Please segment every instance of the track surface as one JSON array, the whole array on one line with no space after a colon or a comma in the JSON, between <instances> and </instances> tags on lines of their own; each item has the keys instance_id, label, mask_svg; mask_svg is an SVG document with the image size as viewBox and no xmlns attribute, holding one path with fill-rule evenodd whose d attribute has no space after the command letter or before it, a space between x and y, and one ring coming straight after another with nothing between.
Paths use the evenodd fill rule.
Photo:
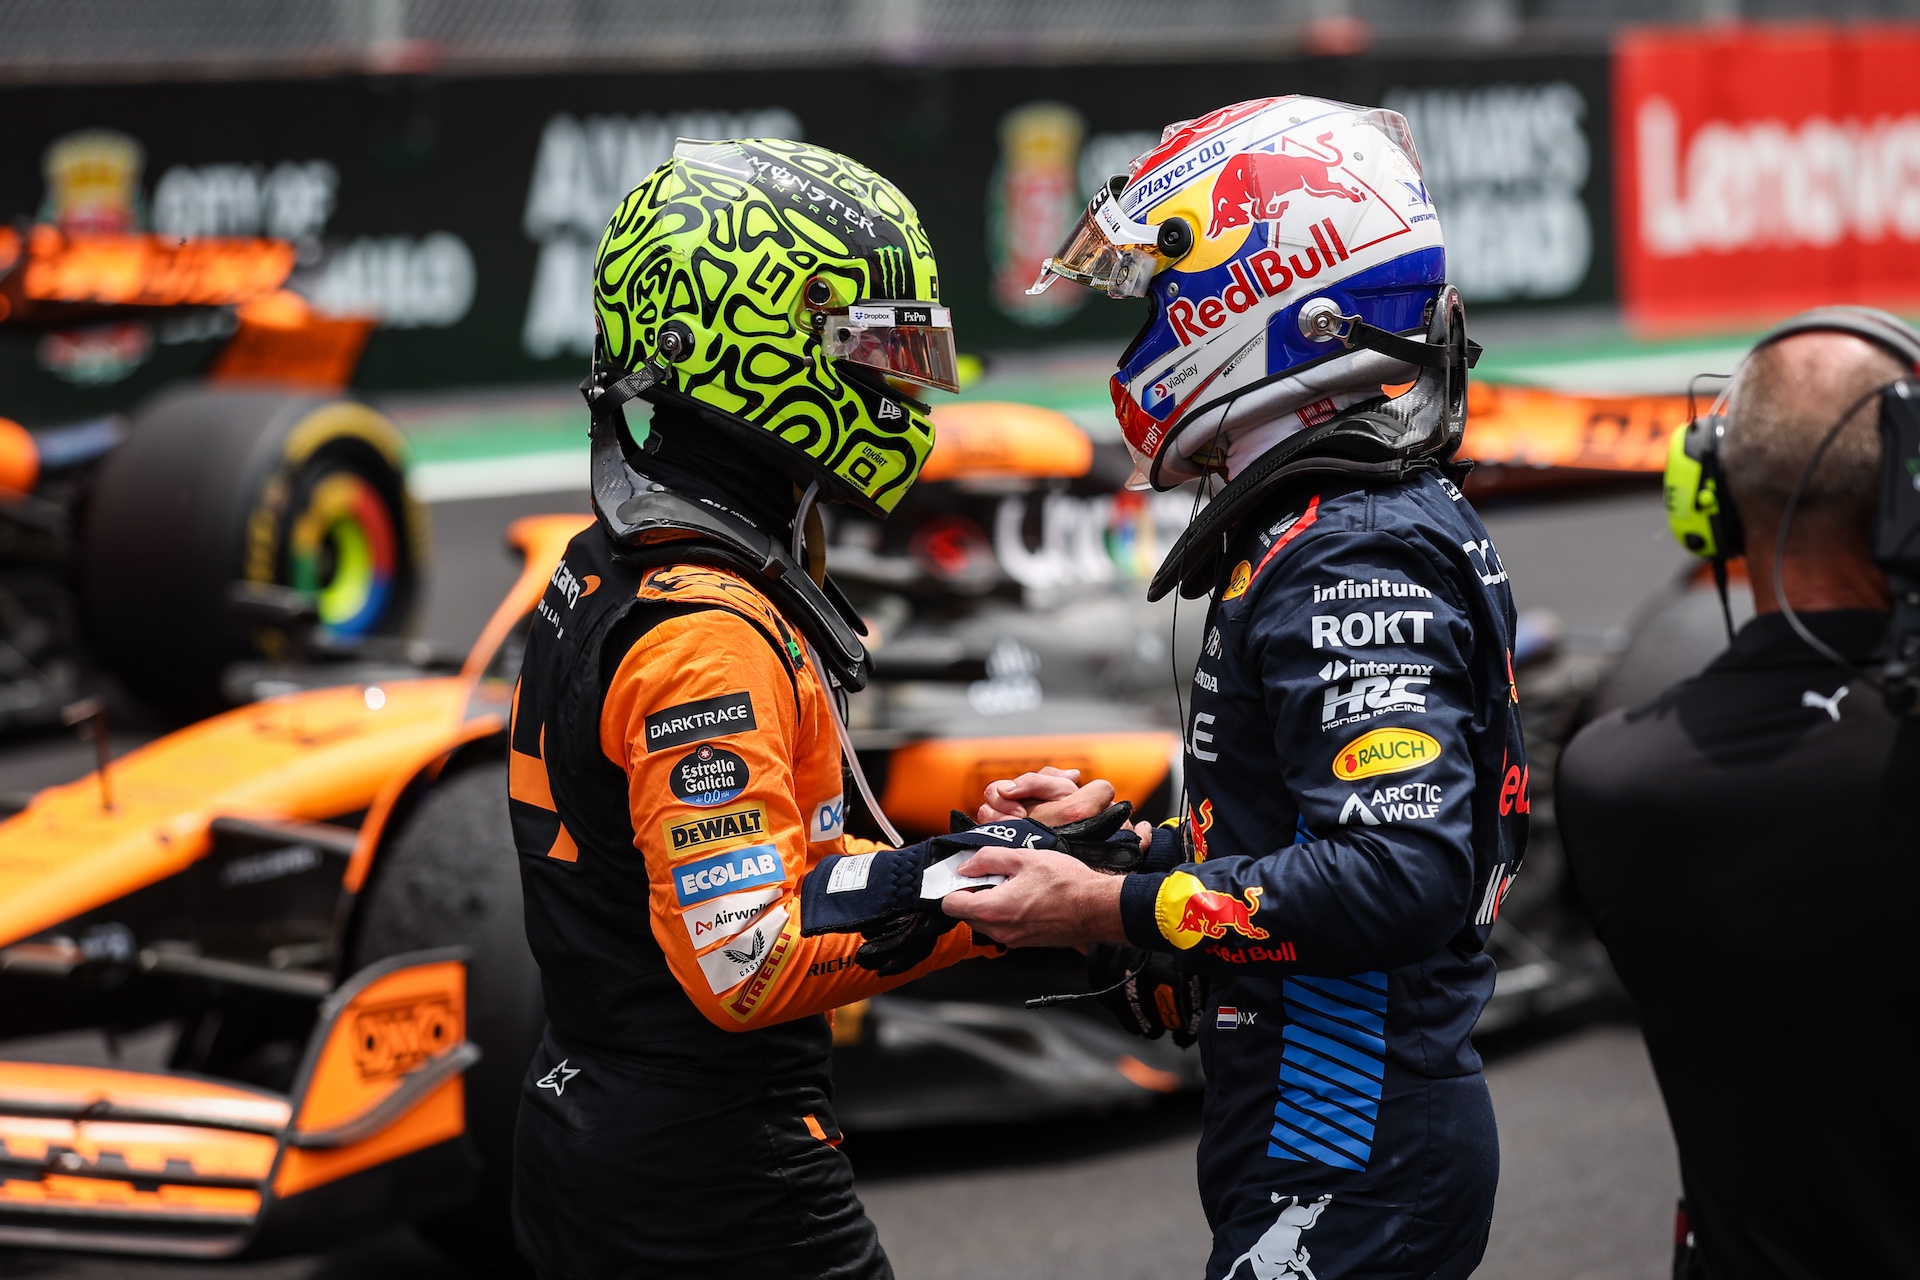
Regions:
<instances>
[{"instance_id":1,"label":"track surface","mask_svg":"<svg viewBox=\"0 0 1920 1280\"><path fill-rule=\"evenodd\" d=\"M1193 1185L1192 1151L1200 1120L1193 1101L1177 1101L1149 1114L1005 1128L978 1127L850 1140L862 1193L903 1280L997 1276L1054 1280L1163 1280L1200 1275L1208 1237ZM1478 1275L1496 1280L1654 1280L1667 1274L1676 1176L1672 1144L1644 1050L1632 1027L1601 1023L1492 1047L1488 1071L1501 1131L1503 1171L1489 1254ZM1641 491L1570 503L1489 511L1486 520L1514 581L1521 608L1552 607L1571 627L1599 631L1626 623L1636 605L1680 566L1663 530L1658 494ZM403 1230L346 1245L334 1255L222 1267L0 1252L0 1275L63 1280L189 1280L444 1280L459 1274ZM421 629L432 639L463 645L476 631L516 571L501 542L507 520L534 511L585 510L580 496L556 495L453 502L435 507L435 587L425 603ZM79 775L90 766L89 754L67 738L50 737L0 746L0 790L33 788Z\"/></svg>"}]
</instances>

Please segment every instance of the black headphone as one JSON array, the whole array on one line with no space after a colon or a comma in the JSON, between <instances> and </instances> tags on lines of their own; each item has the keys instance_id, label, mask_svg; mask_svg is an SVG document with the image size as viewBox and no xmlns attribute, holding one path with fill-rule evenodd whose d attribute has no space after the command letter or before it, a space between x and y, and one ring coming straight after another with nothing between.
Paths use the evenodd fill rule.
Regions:
<instances>
[{"instance_id":1,"label":"black headphone","mask_svg":"<svg viewBox=\"0 0 1920 1280\"><path fill-rule=\"evenodd\" d=\"M1715 563L1717 573L1723 573L1725 562L1744 553L1744 529L1724 482L1722 452L1727 424L1724 414L1705 414L1678 430L1670 445L1664 484L1668 522L1678 542L1691 553ZM1910 373L1920 373L1920 333L1892 313L1868 307L1844 305L1816 308L1802 313L1768 331L1756 341L1747 356L1787 338L1811 332L1838 332L1870 341L1899 359Z\"/></svg>"}]
</instances>

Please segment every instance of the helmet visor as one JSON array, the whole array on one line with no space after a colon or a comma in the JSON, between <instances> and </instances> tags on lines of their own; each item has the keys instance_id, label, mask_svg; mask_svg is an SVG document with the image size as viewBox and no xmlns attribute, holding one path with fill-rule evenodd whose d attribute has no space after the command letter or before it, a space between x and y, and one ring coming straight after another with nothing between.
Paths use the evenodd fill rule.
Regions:
<instances>
[{"instance_id":1,"label":"helmet visor","mask_svg":"<svg viewBox=\"0 0 1920 1280\"><path fill-rule=\"evenodd\" d=\"M1045 260L1040 274L1028 294L1043 293L1057 276L1101 291L1115 298L1144 296L1158 265L1158 231L1153 227L1130 220L1121 210L1108 187L1097 192L1054 256Z\"/></svg>"},{"instance_id":2,"label":"helmet visor","mask_svg":"<svg viewBox=\"0 0 1920 1280\"><path fill-rule=\"evenodd\" d=\"M865 301L853 304L844 311L827 313L822 333L823 348L830 358L854 363L915 384L956 392L960 391L950 309L929 303L914 301Z\"/></svg>"}]
</instances>

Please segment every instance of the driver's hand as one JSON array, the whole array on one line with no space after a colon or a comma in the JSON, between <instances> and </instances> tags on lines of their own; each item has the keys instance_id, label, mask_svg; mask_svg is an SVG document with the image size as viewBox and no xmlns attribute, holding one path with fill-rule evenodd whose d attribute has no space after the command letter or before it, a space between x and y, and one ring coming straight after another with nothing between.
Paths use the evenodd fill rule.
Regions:
<instances>
[{"instance_id":1,"label":"driver's hand","mask_svg":"<svg viewBox=\"0 0 1920 1280\"><path fill-rule=\"evenodd\" d=\"M984 823L1005 818L1029 818L1049 826L1060 826L1094 816L1105 811L1115 801L1115 789L1110 782L1100 778L1081 786L1079 770L1064 770L1048 766L1036 772L1025 773L1014 779L993 781L985 789L984 802L976 812L976 822Z\"/></svg>"}]
</instances>

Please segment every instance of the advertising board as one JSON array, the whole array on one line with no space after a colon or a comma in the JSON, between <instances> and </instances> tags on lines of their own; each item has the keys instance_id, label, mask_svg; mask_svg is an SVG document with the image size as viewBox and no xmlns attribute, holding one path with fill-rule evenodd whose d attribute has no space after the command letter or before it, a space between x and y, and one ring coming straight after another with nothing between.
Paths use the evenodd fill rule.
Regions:
<instances>
[{"instance_id":1,"label":"advertising board","mask_svg":"<svg viewBox=\"0 0 1920 1280\"><path fill-rule=\"evenodd\" d=\"M1763 323L1812 305L1852 301L1909 310L1920 306L1920 57L1920 27L1807 25L1643 31L1626 34L1615 51L1613 104L1621 298L1630 323L1651 331Z\"/></svg>"},{"instance_id":2,"label":"advertising board","mask_svg":"<svg viewBox=\"0 0 1920 1280\"><path fill-rule=\"evenodd\" d=\"M668 155L675 138L757 134L803 138L853 155L892 177L917 204L942 264L942 285L964 350L987 353L1074 342L1123 343L1140 325L1144 308L1064 287L1033 298L1024 291L1094 188L1156 142L1162 127L1238 99L1295 92L1394 106L1412 118L1457 277L1473 307L1607 301L1612 289L1606 59L1598 54L1513 59L1348 57L1217 64L1031 67L862 67L784 71L485 76L392 75L262 81L18 86L0 89L0 221L179 235L276 236L296 245L300 261L289 284L323 313L375 322L354 382L365 390L578 380L592 343L587 281L601 228L619 198ZM0 369L11 415L34 424L131 406L157 387L202 370L230 331L230 316L178 315L54 333L0 332Z\"/></svg>"}]
</instances>

